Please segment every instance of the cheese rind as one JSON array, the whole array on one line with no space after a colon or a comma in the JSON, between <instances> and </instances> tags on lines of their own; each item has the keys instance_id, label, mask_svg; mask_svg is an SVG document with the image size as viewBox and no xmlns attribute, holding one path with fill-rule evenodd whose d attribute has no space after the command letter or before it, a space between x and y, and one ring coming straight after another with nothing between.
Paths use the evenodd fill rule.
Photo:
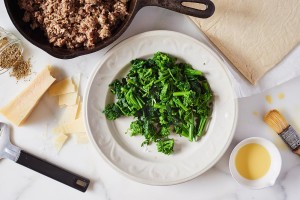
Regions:
<instances>
[{"instance_id":1,"label":"cheese rind","mask_svg":"<svg viewBox=\"0 0 300 200\"><path fill-rule=\"evenodd\" d=\"M71 92L76 92L76 87L71 78L67 78L67 79L62 80L54 84L49 88L48 92L50 96L56 96L64 94L73 93Z\"/></svg>"},{"instance_id":2,"label":"cheese rind","mask_svg":"<svg viewBox=\"0 0 300 200\"><path fill-rule=\"evenodd\" d=\"M43 95L55 80L56 79L51 76L50 70L50 66L48 66L39 73L36 77L25 90L24 90L16 97L10 102L7 105L0 109L0 113L3 115L10 121L17 126L19 126L23 123L24 123L31 113L34 107L36 106Z\"/></svg>"}]
</instances>

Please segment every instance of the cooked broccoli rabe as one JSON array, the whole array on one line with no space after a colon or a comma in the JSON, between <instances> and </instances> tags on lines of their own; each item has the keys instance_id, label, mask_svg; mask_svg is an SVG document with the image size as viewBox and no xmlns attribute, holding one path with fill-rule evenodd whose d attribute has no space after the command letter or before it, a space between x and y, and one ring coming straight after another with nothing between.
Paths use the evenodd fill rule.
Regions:
<instances>
[{"instance_id":1,"label":"cooked broccoli rabe","mask_svg":"<svg viewBox=\"0 0 300 200\"><path fill-rule=\"evenodd\" d=\"M116 95L117 101L106 106L103 112L109 120L114 120L122 116L133 116L137 119L132 122L129 129L132 136L140 135L144 136L145 140L142 145L148 145L155 142L158 151L168 155L173 152L174 140L170 138L170 133L173 132L185 137L191 141L195 141L205 133L206 127L212 112L213 94L207 81L202 72L197 70L193 69L191 65L184 63L178 63L176 58L164 53L158 52L149 60L139 59L131 60L131 68L126 77L120 80L116 80L109 85L111 92Z\"/></svg>"},{"instance_id":2,"label":"cooked broccoli rabe","mask_svg":"<svg viewBox=\"0 0 300 200\"><path fill-rule=\"evenodd\" d=\"M170 155L173 151L174 143L174 139L170 139L166 138L166 139L157 140L156 143L157 148L158 152L161 152L165 154Z\"/></svg>"}]
</instances>

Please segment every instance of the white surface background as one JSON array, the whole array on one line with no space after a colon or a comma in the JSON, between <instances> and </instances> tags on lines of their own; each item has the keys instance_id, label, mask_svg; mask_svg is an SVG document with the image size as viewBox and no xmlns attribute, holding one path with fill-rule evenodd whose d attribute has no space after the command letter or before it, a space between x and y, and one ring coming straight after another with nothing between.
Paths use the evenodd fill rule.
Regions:
<instances>
[{"instance_id":1,"label":"white surface background","mask_svg":"<svg viewBox=\"0 0 300 200\"><path fill-rule=\"evenodd\" d=\"M114 171L96 152L90 144L84 145L76 145L72 138L58 155L55 150L53 144L53 137L51 130L61 112L56 105L56 99L45 95L28 120L25 127L13 127L11 138L14 143L24 149L53 163L87 177L91 179L91 185L86 193L81 193L8 160L0 160L0 200L37 200L41 199L50 200L56 199L91 200L98 199L127 200L138 200L169 199L178 200L187 199L191 200L195 199L223 199L227 200L236 199L255 199L290 200L299 199L300 193L299 187L300 173L300 158L293 154L289 150L276 134L265 125L262 120L263 115L270 109L277 108L283 113L296 130L300 132L300 107L299 96L300 77L256 96L239 99L239 117L237 129L233 142L223 157L211 170L189 182L173 186L150 186L137 183L126 178ZM243 139L252 136L258 136L266 138L274 142L281 152L283 161L282 170L275 186L260 190L250 190L237 184L230 175L228 167L229 155L235 145ZM82 73L81 95L83 94L89 76L95 65L107 49L85 56L69 60L61 60L54 58L27 42L14 27L7 15L3 1L0 1L0 26L16 34L23 41L26 48L26 55L32 58L33 72L40 72L46 65L51 64L63 72L60 77L70 76ZM186 16L158 8L144 8L137 15L129 28L119 41L128 37L145 31L163 29L181 32L207 43L198 30ZM26 86L29 82L23 81L17 82L7 74L0 76L0 106L2 106ZM273 96L273 104L266 103L265 95ZM283 91L285 98L281 100L276 97ZM0 116L0 121L9 122L1 116ZM255 116L253 112L259 113Z\"/></svg>"}]
</instances>

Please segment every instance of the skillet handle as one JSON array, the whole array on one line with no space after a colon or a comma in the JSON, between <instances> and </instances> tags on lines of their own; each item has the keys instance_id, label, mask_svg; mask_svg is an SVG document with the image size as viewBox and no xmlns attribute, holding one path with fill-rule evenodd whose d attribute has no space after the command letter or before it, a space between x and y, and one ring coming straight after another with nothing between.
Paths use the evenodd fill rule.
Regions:
<instances>
[{"instance_id":1,"label":"skillet handle","mask_svg":"<svg viewBox=\"0 0 300 200\"><path fill-rule=\"evenodd\" d=\"M69 186L82 192L86 191L90 182L89 180L85 178L68 171L65 170L59 167L49 163L28 153L23 150L21 150L19 157L16 163L20 164L35 171L40 173L53 179Z\"/></svg>"},{"instance_id":2,"label":"skillet handle","mask_svg":"<svg viewBox=\"0 0 300 200\"><path fill-rule=\"evenodd\" d=\"M209 0L138 0L139 6L140 8L146 6L156 6L164 8L178 12L184 14L200 18L207 18L213 15L214 11L215 11L215 7L213 2ZM193 8L182 5L182 4L186 2L190 2L195 3L202 4L206 6L206 9L204 10Z\"/></svg>"}]
</instances>

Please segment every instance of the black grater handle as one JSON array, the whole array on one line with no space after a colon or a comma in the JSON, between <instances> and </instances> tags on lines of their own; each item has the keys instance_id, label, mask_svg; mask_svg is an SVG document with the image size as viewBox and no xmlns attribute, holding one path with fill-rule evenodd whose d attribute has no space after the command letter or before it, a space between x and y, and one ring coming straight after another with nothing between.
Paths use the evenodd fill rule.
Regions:
<instances>
[{"instance_id":1,"label":"black grater handle","mask_svg":"<svg viewBox=\"0 0 300 200\"><path fill-rule=\"evenodd\" d=\"M42 174L62 183L67 185L82 192L85 192L89 186L90 180L63 169L59 167L49 163L28 153L23 150L21 150L20 155L17 161L16 162L24 166Z\"/></svg>"}]
</instances>

